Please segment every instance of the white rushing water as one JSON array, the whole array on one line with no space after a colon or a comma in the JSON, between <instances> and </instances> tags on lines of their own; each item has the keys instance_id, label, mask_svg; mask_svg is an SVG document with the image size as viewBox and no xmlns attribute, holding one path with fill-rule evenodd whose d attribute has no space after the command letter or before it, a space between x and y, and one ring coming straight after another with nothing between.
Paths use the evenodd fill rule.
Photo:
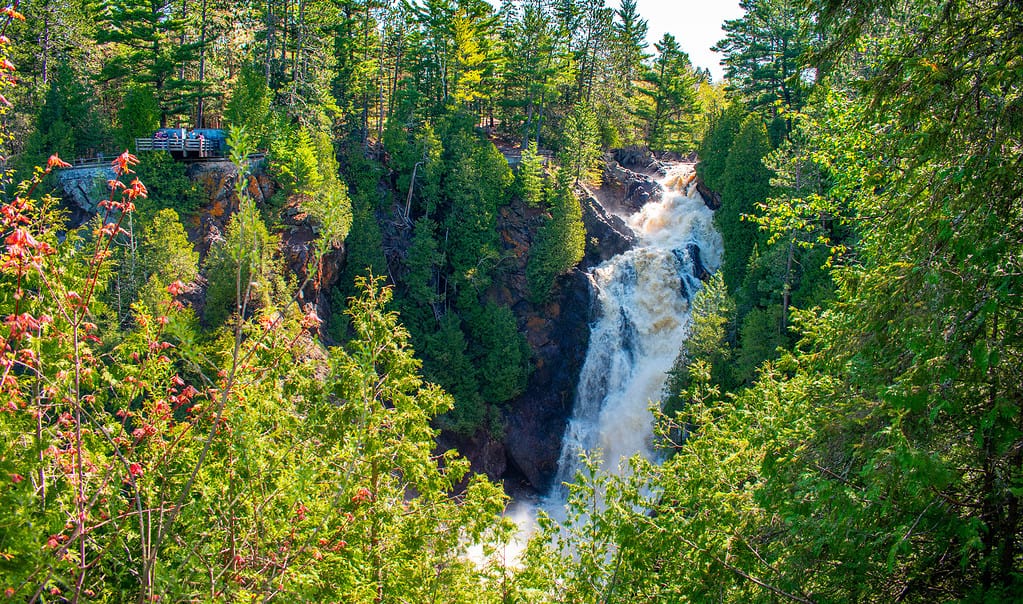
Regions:
<instances>
[{"instance_id":1,"label":"white rushing water","mask_svg":"<svg viewBox=\"0 0 1023 604\"><path fill-rule=\"evenodd\" d=\"M713 214L691 184L692 165L680 165L661 181L664 191L661 199L647 203L641 210L625 219L638 238L634 248L601 264L589 274L597 297L597 315L591 326L589 346L579 380L572 417L567 428L554 485L543 501L515 500L505 512L519 527L519 534L508 544L489 557L483 555L483 546L472 547L469 557L481 566L495 563L516 565L529 538L535 530L537 506L556 519L563 519L567 493L563 483L571 481L580 466L579 453L600 451L604 470L620 472L622 463L637 452L652 458L653 417L650 411L650 403L661 400L666 377L690 329L689 301L702 285L693 273L692 249L698 249L704 268L714 273L721 263L722 239L713 226Z\"/></svg>"},{"instance_id":2,"label":"white rushing water","mask_svg":"<svg viewBox=\"0 0 1023 604\"><path fill-rule=\"evenodd\" d=\"M692 249L697 248L704 266L713 273L720 265L723 242L713 226L713 213L689 184L692 166L681 165L662 181L664 192L660 200L649 203L626 220L639 239L634 248L601 264L590 275L597 295L597 317L591 325L589 348L579 379L573 413L564 438L558 473L545 507L556 517L565 500L564 482L570 482L579 468L579 453L600 451L606 471L621 471L620 465L637 452L652 457L653 418L650 403L660 400L667 375L690 329L689 301L701 286L693 271Z\"/></svg>"}]
</instances>

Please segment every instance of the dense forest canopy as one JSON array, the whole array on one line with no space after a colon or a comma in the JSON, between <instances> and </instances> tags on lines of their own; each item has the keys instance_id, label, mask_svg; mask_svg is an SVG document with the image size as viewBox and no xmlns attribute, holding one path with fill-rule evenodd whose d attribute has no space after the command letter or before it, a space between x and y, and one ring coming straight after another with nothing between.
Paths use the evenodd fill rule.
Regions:
<instances>
[{"instance_id":1,"label":"dense forest canopy","mask_svg":"<svg viewBox=\"0 0 1023 604\"><path fill-rule=\"evenodd\" d=\"M402 0L121 0L17 1L0 12L0 141L4 166L0 234L0 589L10 601L85 601L668 602L1020 601L1023 597L1023 300L1023 6L1009 0L743 0L744 16L723 24L724 82L713 83L670 33L651 45L635 0ZM607 149L645 146L664 161L698 154L696 173L725 243L723 265L691 302L692 326L655 410L661 464L637 456L623 475L605 471L591 458L572 486L562 524L541 514L537 533L517 561L504 554L518 529L502 515L508 496L455 452L437 448L439 431L464 439L504 435L508 406L522 396L537 365L520 316L501 293L520 264L525 305L536 316L553 312L590 244L579 196L600 184ZM135 141L162 127L224 129L229 149L216 177L200 176L168 153L133 154ZM94 160L83 208L61 200L71 160ZM527 217L528 245L511 254L499 222L514 213Z\"/></svg>"}]
</instances>

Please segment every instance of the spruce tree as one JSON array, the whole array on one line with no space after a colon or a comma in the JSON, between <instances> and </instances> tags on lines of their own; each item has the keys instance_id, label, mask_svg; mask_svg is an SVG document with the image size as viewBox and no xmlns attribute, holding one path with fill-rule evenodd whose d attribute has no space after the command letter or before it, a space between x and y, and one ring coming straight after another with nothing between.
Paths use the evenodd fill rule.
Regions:
<instances>
[{"instance_id":1,"label":"spruce tree","mask_svg":"<svg viewBox=\"0 0 1023 604\"><path fill-rule=\"evenodd\" d=\"M721 182L722 206L715 214L715 222L719 229L725 244L723 263L724 280L730 291L734 292L742 282L747 270L747 262L757 242L762 241L757 224L748 217L753 214L757 204L766 200L770 192L770 172L763 163L763 159L770 150L766 129L759 114L753 113L745 118L730 147Z\"/></svg>"}]
</instances>

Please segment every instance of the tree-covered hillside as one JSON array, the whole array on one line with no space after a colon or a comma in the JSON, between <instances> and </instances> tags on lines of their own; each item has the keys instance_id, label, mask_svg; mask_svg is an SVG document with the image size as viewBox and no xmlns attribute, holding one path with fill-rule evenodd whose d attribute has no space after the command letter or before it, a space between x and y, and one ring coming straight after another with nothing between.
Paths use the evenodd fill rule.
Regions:
<instances>
[{"instance_id":1,"label":"tree-covered hillside","mask_svg":"<svg viewBox=\"0 0 1023 604\"><path fill-rule=\"evenodd\" d=\"M670 33L651 46L637 0L425 0L289 0L260 3L229 0L17 1L0 12L0 185L0 597L19 602L229 601L478 602L1011 602L1023 599L1023 329L1023 214L1023 7L1005 0L743 0L744 16L723 24L724 82L713 84ZM525 326L561 312L567 280L597 238L584 227L580 190L599 184L606 150L642 146L665 158L698 153L697 175L724 240L723 265L691 302L692 323L656 412L659 464L637 457L626 475L609 474L591 459L571 490L563 526L546 517L518 561L506 555L516 527L501 515L508 496L456 453L436 446L440 430L463 440L503 438L508 406L523 396L538 361ZM135 141L162 128L227 132L228 149L211 188L176 156L134 150ZM91 160L98 174L82 188L95 207L70 207L59 179L73 160Z\"/></svg>"}]
</instances>

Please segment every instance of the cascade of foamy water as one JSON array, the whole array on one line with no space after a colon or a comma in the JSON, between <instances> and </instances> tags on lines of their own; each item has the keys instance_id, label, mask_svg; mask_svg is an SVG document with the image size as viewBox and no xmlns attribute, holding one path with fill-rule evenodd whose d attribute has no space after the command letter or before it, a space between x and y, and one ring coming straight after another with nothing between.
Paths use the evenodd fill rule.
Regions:
<instances>
[{"instance_id":1,"label":"cascade of foamy water","mask_svg":"<svg viewBox=\"0 0 1023 604\"><path fill-rule=\"evenodd\" d=\"M591 327L589 349L581 372L572 416L565 434L558 473L546 506L555 514L566 498L563 483L571 481L579 467L579 453L601 450L605 469L612 471L637 452L652 456L653 418L648 408L652 401L660 400L666 377L689 331L689 301L701 285L694 275L694 253L697 249L703 264L710 272L719 268L723 241L713 227L712 213L694 190L685 191L692 168L683 164L664 179L661 200L649 203L627 220L639 239L635 248L603 263L590 274L597 297L598 315Z\"/></svg>"},{"instance_id":2,"label":"cascade of foamy water","mask_svg":"<svg viewBox=\"0 0 1023 604\"><path fill-rule=\"evenodd\" d=\"M713 215L692 186L692 166L682 164L664 177L662 199L647 204L626 220L639 239L636 247L599 265L589 274L597 296L597 316L591 326L590 343L578 383L573 414L566 431L554 486L542 502L518 500L505 512L520 528L519 534L500 553L503 563L515 564L534 529L537 504L555 519L563 519L567 494L564 483L572 481L580 465L579 453L601 449L606 471L617 471L624 460L637 453L652 456L653 418L649 410L650 402L660 400L666 377L687 335L690 323L689 302L701 285L694 273L694 254L698 252L703 267L712 272L720 266L723 242L713 226ZM470 556L479 564L487 563L478 545Z\"/></svg>"}]
</instances>

